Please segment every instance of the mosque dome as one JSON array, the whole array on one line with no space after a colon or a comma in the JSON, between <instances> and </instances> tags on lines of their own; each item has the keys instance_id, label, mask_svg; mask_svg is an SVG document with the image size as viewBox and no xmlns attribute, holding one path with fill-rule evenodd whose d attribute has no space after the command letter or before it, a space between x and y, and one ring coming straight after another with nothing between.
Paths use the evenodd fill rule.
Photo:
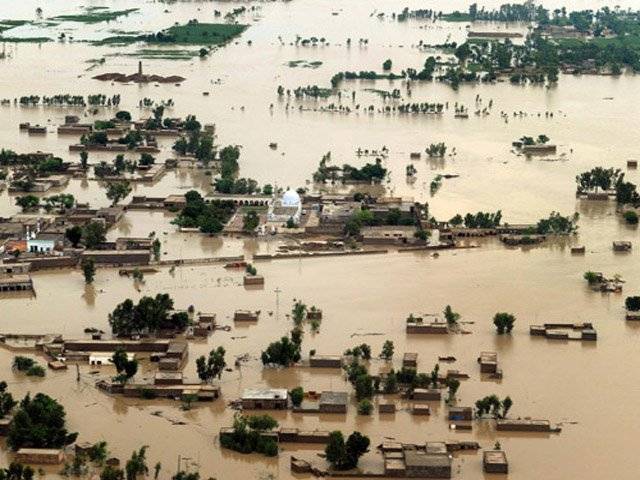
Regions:
<instances>
[{"instance_id":1,"label":"mosque dome","mask_svg":"<svg viewBox=\"0 0 640 480\"><path fill-rule=\"evenodd\" d=\"M283 206L294 207L298 207L301 203L300 197L297 192L291 190L287 190L282 197L281 203Z\"/></svg>"}]
</instances>

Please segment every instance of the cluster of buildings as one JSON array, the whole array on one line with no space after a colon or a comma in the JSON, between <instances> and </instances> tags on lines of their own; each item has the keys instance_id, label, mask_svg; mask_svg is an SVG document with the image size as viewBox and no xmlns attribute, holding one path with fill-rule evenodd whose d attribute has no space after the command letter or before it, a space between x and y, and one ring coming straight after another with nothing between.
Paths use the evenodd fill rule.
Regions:
<instances>
[{"instance_id":1,"label":"cluster of buildings","mask_svg":"<svg viewBox=\"0 0 640 480\"><path fill-rule=\"evenodd\" d=\"M144 237L122 237L112 241L101 242L91 250L74 248L65 236L66 229L76 226L82 227L95 222L103 224L106 230L119 221L124 214L124 208L119 206L94 209L83 204L57 215L39 216L18 215L8 218L0 218L0 259L5 263L29 263L31 271L49 268L75 267L82 258L89 258L98 264L121 265L131 264L142 265L148 264L151 259L154 238Z\"/></svg>"},{"instance_id":2,"label":"cluster of buildings","mask_svg":"<svg viewBox=\"0 0 640 480\"><path fill-rule=\"evenodd\" d=\"M597 332L591 323L586 322L577 324L565 323L546 323L542 325L530 325L530 336L542 336L548 339L557 340L597 341Z\"/></svg>"},{"instance_id":3,"label":"cluster of buildings","mask_svg":"<svg viewBox=\"0 0 640 480\"><path fill-rule=\"evenodd\" d=\"M364 209L370 212L372 226L362 226L359 238L364 244L377 245L408 245L422 242L415 236L416 226L422 221L422 207L410 198L392 197L380 197L355 200L353 195L322 194L314 195L305 194L301 196L298 192L290 189L274 195L250 194L245 195L229 194L212 194L204 197L205 203L232 202L239 208L255 207L260 216L260 224L257 229L258 234L273 234L278 233L338 236L342 236L346 225L357 213ZM180 211L187 203L184 195L175 194L163 197L134 196L127 208L138 209L164 209L174 211ZM241 225L235 227L240 231Z\"/></svg>"}]
</instances>

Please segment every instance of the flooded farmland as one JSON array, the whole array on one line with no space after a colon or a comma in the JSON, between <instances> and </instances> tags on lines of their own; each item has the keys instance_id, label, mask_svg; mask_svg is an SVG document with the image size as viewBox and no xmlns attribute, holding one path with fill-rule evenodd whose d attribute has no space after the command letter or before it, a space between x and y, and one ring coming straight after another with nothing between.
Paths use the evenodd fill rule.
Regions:
<instances>
[{"instance_id":1,"label":"flooded farmland","mask_svg":"<svg viewBox=\"0 0 640 480\"><path fill-rule=\"evenodd\" d=\"M0 218L35 219L56 228L62 243L54 255L76 259L70 268L34 268L44 252L12 252L9 245L38 239L33 230L0 237L4 265L30 261L33 292L0 292L0 335L60 335L65 339L91 339L90 332L103 331L104 342L112 337L109 316L123 300L169 294L176 310L216 313L216 330L202 338L185 339L189 352L180 370L186 379L199 384L196 359L222 345L228 369L208 383L220 388L220 398L186 407L180 400L135 398L102 391L95 383L116 376L115 366L68 360L67 370L47 370L45 377L27 376L13 368L15 355L25 355L47 365L47 355L41 351L0 348L0 376L15 399L42 391L66 409L68 431L79 433L78 442L107 441L110 457L119 457L122 469L134 450L146 445L150 478L157 462L163 463L158 478L171 478L177 471L198 472L201 478L312 478L312 474L291 472L291 455L327 470L323 445L280 443L277 457L236 452L221 445L220 428L232 426L246 388L349 392L347 413L302 413L291 409L240 412L272 415L285 429L360 432L372 442L352 477L384 472L383 456L375 447L389 440L416 445L439 441L478 442L481 450L452 453L451 478L474 480L505 476L483 472L483 451L498 446L508 455L510 479L634 478L640 464L633 451L639 416L632 407L640 396L633 383L640 323L626 320L625 299L639 292L637 225L626 221L611 184L609 200L576 195L576 176L597 167L621 169L626 183L640 180L628 161L637 159L634 121L640 110L639 77L628 67L619 75L561 73L557 82L512 84L508 76L491 82L463 82L455 90L447 81L349 80L332 89L331 79L337 72L381 71L384 60L392 59L394 73L422 67L427 57L437 55L443 72L451 51L422 45L464 44L469 28L529 33L528 23L432 21L414 18L401 22L390 17L404 8L467 12L472 1L357 2L304 0L282 2L154 1L110 0L37 2L4 0L0 18L31 21L3 32L0 82L0 148L23 154L43 151L78 166L81 153L68 150L81 136L57 134L67 115L77 115L81 124L110 119L119 111L129 111L134 120L147 119L164 100L164 118L195 116L204 125L215 124L215 152L228 145L239 145L239 176L274 186L273 201L282 203L286 191L299 189L300 215L293 228L274 227L275 207L259 208L260 227L203 233L202 225L179 225L182 209L135 204L134 198L166 198L196 190L206 199L218 195L242 205L233 214L241 227L253 194L216 191L220 158L202 163L171 148L177 138L157 135L156 164L179 158L154 181L131 181L126 197L114 202L104 194L110 181L90 173L68 175L68 183L32 194L40 199L61 193L74 195L74 209L103 209L116 204L124 207L95 248L72 247L65 231L74 224L73 211L25 210L15 202L28 193L10 188L24 166L0 165L7 176L0 191ZM452 402L429 402L430 416L412 415L413 401L403 393L374 393L372 414L359 415L359 402L344 370L308 367L309 355L338 355L362 343L370 345L374 357L366 362L369 374L383 377L390 367L400 371L404 352L418 352L417 371L429 374L440 357L455 356L455 363L440 363L440 374L451 368L467 373ZM370 197L408 199L420 230L430 232L424 243L409 235L405 243L366 243L368 223L357 236L333 229L303 231L313 218L327 219L328 205L350 204L356 192L371 193ZM194 19L202 23L237 23L249 26L238 36L200 56L200 45L147 45L141 42L99 44L111 35L146 35ZM450 429L449 407L475 407L476 401L492 394L514 400L508 418L548 419L561 433L497 431L493 417L473 418L471 430ZM536 223L554 212L577 219L577 231L523 234L544 237L535 245L507 246L497 228L448 225L456 214L499 211L505 227ZM262 351L293 329L292 308L297 300L322 308L322 322L316 332L305 323L299 361L287 366L262 365ZM96 261L95 278L87 282L81 258L89 251L101 252L126 237L159 239L159 254L141 264ZM362 167L379 157L387 173L379 182L313 182L313 174L328 151L333 165ZM407 334L406 317L440 315L447 304L460 314L460 327L443 336ZM598 342L553 340L530 335L529 325L591 322ZM22 105L21 96L121 95L118 107ZM93 79L97 74L138 72L140 61L145 75L182 76L181 82L120 83ZM524 156L513 143L524 137L545 134L558 149L553 156ZM55 17L94 11L137 10L107 22L70 21ZM622 291L599 292L583 278L586 271L619 278ZM482 351L497 352L502 379L481 375L477 359ZM400 113L399 104L446 103L442 115ZM245 268L224 268L239 257L253 265L265 283L257 288L245 284ZM338 242L340 251L285 256L311 242ZM498 336L492 321L496 312L509 312L517 318L512 333ZM601 9L605 2L542 2L546 9ZM332 92L323 97L279 95L277 91L316 85ZM154 378L159 366L143 355L132 382ZM261 311L256 324L233 321L236 310ZM114 161L114 152L89 151L89 165ZM34 465L39 475L58 478L63 465ZM448 152L439 158L425 155L426 146L444 141ZM16 454L2 439L0 464L7 467ZM47 127L46 135L32 135L18 126L24 122ZM388 339L396 346L391 362L377 357ZM139 282L119 270L153 267ZM383 415L375 407L383 401L396 403L397 413ZM613 252L613 242L632 242L631 252ZM99 478L102 467L92 465L79 476ZM488 10L500 7L501 1L478 2ZM140 152L124 151L125 160L138 160ZM467 119L455 114L457 105L469 110ZM632 2L621 2L621 9L638 7ZM412 209L429 203L422 215ZM398 88L396 98L381 95ZM584 245L584 255L571 249ZM451 245L442 239L451 231Z\"/></svg>"}]
</instances>

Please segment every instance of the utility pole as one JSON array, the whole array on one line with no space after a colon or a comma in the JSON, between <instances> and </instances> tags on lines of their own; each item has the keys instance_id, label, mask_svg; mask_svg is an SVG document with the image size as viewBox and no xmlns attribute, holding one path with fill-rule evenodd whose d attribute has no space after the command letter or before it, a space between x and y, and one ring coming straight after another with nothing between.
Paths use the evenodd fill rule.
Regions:
<instances>
[{"instance_id":1,"label":"utility pole","mask_svg":"<svg viewBox=\"0 0 640 480\"><path fill-rule=\"evenodd\" d=\"M275 287L277 288L273 291L276 293L276 321L279 322L279 294L281 293L281 289L279 287Z\"/></svg>"}]
</instances>

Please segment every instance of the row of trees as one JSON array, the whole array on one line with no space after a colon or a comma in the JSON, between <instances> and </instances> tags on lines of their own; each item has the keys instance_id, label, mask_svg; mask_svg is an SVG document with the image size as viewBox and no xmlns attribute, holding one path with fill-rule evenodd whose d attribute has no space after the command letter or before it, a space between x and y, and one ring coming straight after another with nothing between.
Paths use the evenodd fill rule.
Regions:
<instances>
[{"instance_id":1,"label":"row of trees","mask_svg":"<svg viewBox=\"0 0 640 480\"><path fill-rule=\"evenodd\" d=\"M64 212L64 210L73 208L75 204L75 197L71 194L65 194L63 193L39 199L41 198L31 194L16 197L16 205L20 206L23 211L36 210L34 209L44 208L47 213L55 210L56 211Z\"/></svg>"},{"instance_id":2,"label":"row of trees","mask_svg":"<svg viewBox=\"0 0 640 480\"><path fill-rule=\"evenodd\" d=\"M506 418L513 404L513 402L509 396L505 397L502 401L495 395L490 395L478 400L475 402L476 410L477 417L490 414L497 418Z\"/></svg>"},{"instance_id":3,"label":"row of trees","mask_svg":"<svg viewBox=\"0 0 640 480\"><path fill-rule=\"evenodd\" d=\"M478 212L475 214L467 213L463 218L459 213L450 219L449 223L454 226L459 226L463 225L468 228L494 228L500 225L502 218L502 214L499 209L496 213L484 212Z\"/></svg>"},{"instance_id":4,"label":"row of trees","mask_svg":"<svg viewBox=\"0 0 640 480\"><path fill-rule=\"evenodd\" d=\"M327 152L322 158L316 171L313 175L314 182L319 183L334 183L339 180L341 181L362 182L373 182L378 183L385 179L388 171L382 164L382 159L376 159L374 163L367 163L362 168L358 168L345 163L342 167L330 165L331 159L331 152Z\"/></svg>"}]
</instances>

